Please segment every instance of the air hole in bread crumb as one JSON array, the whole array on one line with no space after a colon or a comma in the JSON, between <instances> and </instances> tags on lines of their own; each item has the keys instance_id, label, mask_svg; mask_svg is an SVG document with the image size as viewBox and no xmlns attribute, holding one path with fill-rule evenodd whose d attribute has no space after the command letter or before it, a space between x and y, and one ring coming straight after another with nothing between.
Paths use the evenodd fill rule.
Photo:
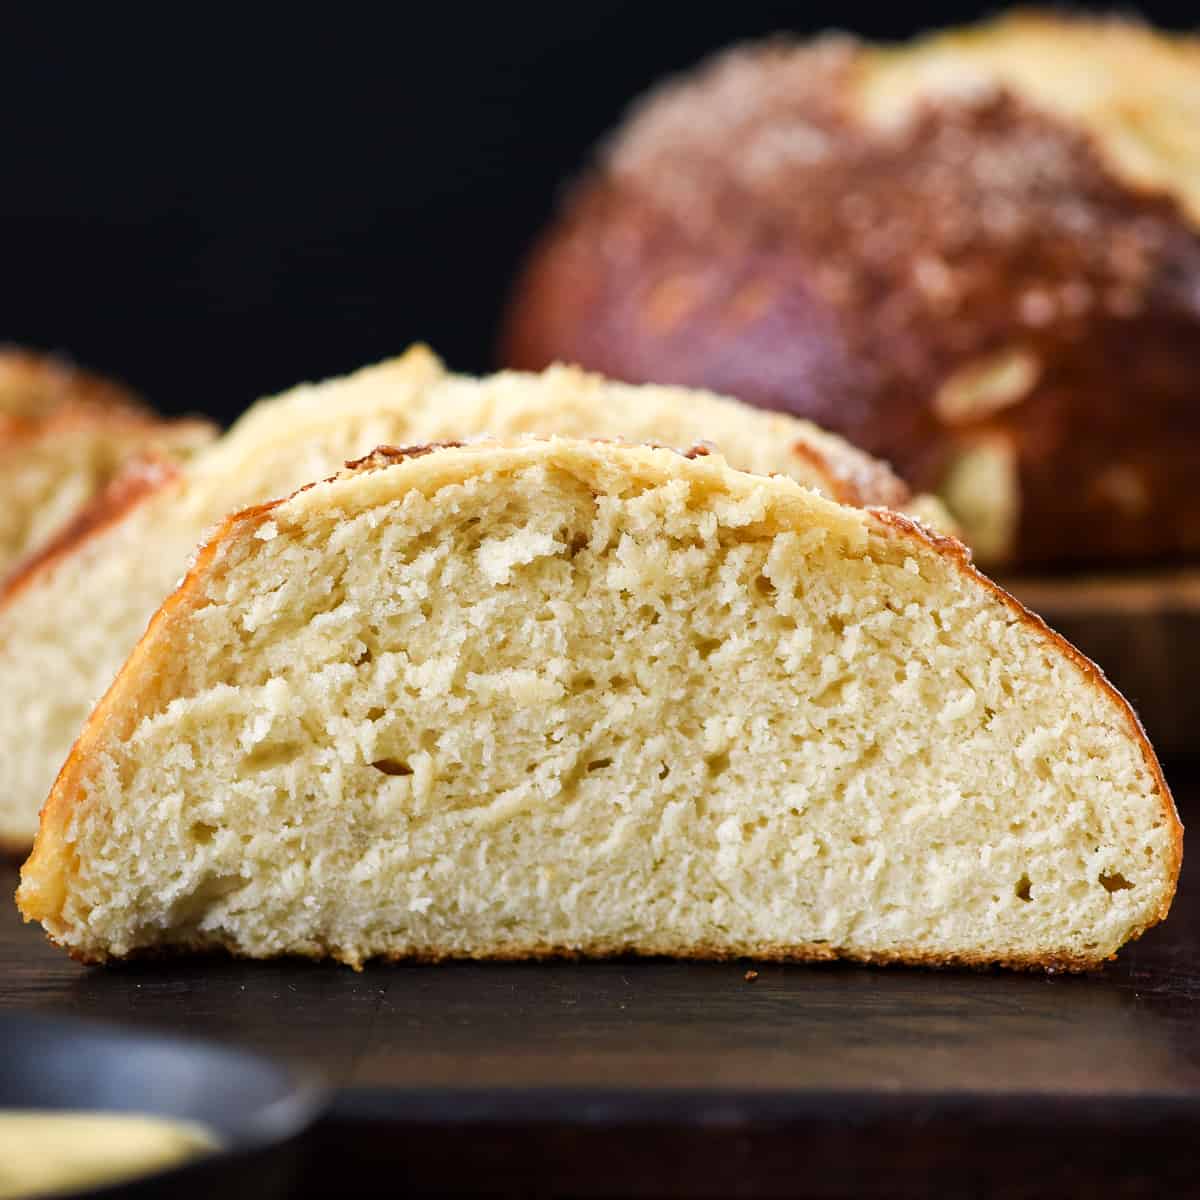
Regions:
<instances>
[{"instance_id":1,"label":"air hole in bread crumb","mask_svg":"<svg viewBox=\"0 0 1200 1200\"><path fill-rule=\"evenodd\" d=\"M705 759L707 768L710 774L719 775L729 769L730 763L730 757L727 751L718 754L709 756Z\"/></svg>"},{"instance_id":2,"label":"air hole in bread crumb","mask_svg":"<svg viewBox=\"0 0 1200 1200\"><path fill-rule=\"evenodd\" d=\"M567 543L569 558L574 558L584 549L588 546L590 540L587 534L580 532L572 536Z\"/></svg>"},{"instance_id":3,"label":"air hole in bread crumb","mask_svg":"<svg viewBox=\"0 0 1200 1200\"><path fill-rule=\"evenodd\" d=\"M1131 890L1134 885L1130 882L1119 872L1100 872L1099 881L1108 893L1125 890Z\"/></svg>"},{"instance_id":4,"label":"air hole in bread crumb","mask_svg":"<svg viewBox=\"0 0 1200 1200\"><path fill-rule=\"evenodd\" d=\"M648 604L644 604L639 607L637 615L647 626L654 626L660 623L661 618L661 614L655 606Z\"/></svg>"},{"instance_id":5,"label":"air hole in bread crumb","mask_svg":"<svg viewBox=\"0 0 1200 1200\"><path fill-rule=\"evenodd\" d=\"M386 711L383 707L373 706L366 711L366 721L373 722L380 720L384 716Z\"/></svg>"},{"instance_id":6,"label":"air hole in bread crumb","mask_svg":"<svg viewBox=\"0 0 1200 1200\"><path fill-rule=\"evenodd\" d=\"M721 639L707 638L696 639L695 647L701 659L706 661L722 644Z\"/></svg>"},{"instance_id":7,"label":"air hole in bread crumb","mask_svg":"<svg viewBox=\"0 0 1200 1200\"><path fill-rule=\"evenodd\" d=\"M1027 874L1023 874L1017 883L1015 889L1015 893L1018 898L1023 901L1028 902L1032 900L1031 887L1031 882Z\"/></svg>"},{"instance_id":8,"label":"air hole in bread crumb","mask_svg":"<svg viewBox=\"0 0 1200 1200\"><path fill-rule=\"evenodd\" d=\"M373 654L370 648L367 646L355 660L353 664L355 668L370 664L373 660Z\"/></svg>"},{"instance_id":9,"label":"air hole in bread crumb","mask_svg":"<svg viewBox=\"0 0 1200 1200\"><path fill-rule=\"evenodd\" d=\"M388 776L409 776L413 774L413 770L407 763L395 758L382 758L372 762L370 766Z\"/></svg>"},{"instance_id":10,"label":"air hole in bread crumb","mask_svg":"<svg viewBox=\"0 0 1200 1200\"><path fill-rule=\"evenodd\" d=\"M606 769L612 765L612 758L602 758L588 762L586 770L589 772Z\"/></svg>"},{"instance_id":11,"label":"air hole in bread crumb","mask_svg":"<svg viewBox=\"0 0 1200 1200\"><path fill-rule=\"evenodd\" d=\"M264 771L285 766L294 760L300 752L300 746L292 742L277 742L265 741L256 746L246 757L243 762L244 768L249 771Z\"/></svg>"},{"instance_id":12,"label":"air hole in bread crumb","mask_svg":"<svg viewBox=\"0 0 1200 1200\"><path fill-rule=\"evenodd\" d=\"M659 780L665 780L670 774L670 766L665 762L661 762L660 769L658 776Z\"/></svg>"},{"instance_id":13,"label":"air hole in bread crumb","mask_svg":"<svg viewBox=\"0 0 1200 1200\"><path fill-rule=\"evenodd\" d=\"M759 575L755 582L755 588L761 594L769 597L775 595L777 589L771 580L764 575Z\"/></svg>"},{"instance_id":14,"label":"air hole in bread crumb","mask_svg":"<svg viewBox=\"0 0 1200 1200\"><path fill-rule=\"evenodd\" d=\"M203 822L195 822L190 829L190 837L197 844L202 845L206 845L211 842L217 831L217 827L213 825Z\"/></svg>"}]
</instances>

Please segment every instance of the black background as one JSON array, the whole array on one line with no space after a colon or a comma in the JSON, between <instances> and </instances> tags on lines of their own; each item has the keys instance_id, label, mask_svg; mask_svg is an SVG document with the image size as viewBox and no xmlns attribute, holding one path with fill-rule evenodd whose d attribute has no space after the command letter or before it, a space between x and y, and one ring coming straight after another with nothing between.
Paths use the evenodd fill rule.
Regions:
<instances>
[{"instance_id":1,"label":"black background","mask_svg":"<svg viewBox=\"0 0 1200 1200\"><path fill-rule=\"evenodd\" d=\"M110 6L12 5L0 25L0 338L59 350L130 381L168 411L201 409L228 420L259 394L355 367L423 338L458 369L489 369L496 318L520 254L550 210L556 188L641 88L732 40L787 29L802 32L837 25L878 37L904 36L928 25L965 20L995 9L988 4L732 3L593 3L280 7L274 15L223 12L197 6L146 6L137 19ZM1163 1L1140 6L1147 17L1175 27L1196 22L1195 4Z\"/></svg>"}]
</instances>

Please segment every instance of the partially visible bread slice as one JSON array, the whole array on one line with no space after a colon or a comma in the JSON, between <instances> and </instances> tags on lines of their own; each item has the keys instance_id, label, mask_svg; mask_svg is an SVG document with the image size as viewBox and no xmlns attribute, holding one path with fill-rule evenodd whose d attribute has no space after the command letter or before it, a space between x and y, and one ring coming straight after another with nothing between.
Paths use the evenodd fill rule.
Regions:
<instances>
[{"instance_id":1,"label":"partially visible bread slice","mask_svg":"<svg viewBox=\"0 0 1200 1200\"><path fill-rule=\"evenodd\" d=\"M47 356L11 349L0 351L0 579L20 563L43 551L65 526L125 465L138 456L184 457L212 439L216 430L205 421L162 419L141 405L127 389Z\"/></svg>"},{"instance_id":2,"label":"partially visible bread slice","mask_svg":"<svg viewBox=\"0 0 1200 1200\"><path fill-rule=\"evenodd\" d=\"M1158 764L1131 710L1090 663L971 567L962 548L889 511L840 507L787 479L733 472L719 456L557 439L377 453L340 477L227 519L162 609L84 730L50 797L17 897L23 912L82 961L102 961L147 951L225 949L244 956L327 955L355 965L369 958L653 954L1090 968L1167 914L1181 861L1181 830Z\"/></svg>"},{"instance_id":3,"label":"partially visible bread slice","mask_svg":"<svg viewBox=\"0 0 1200 1200\"><path fill-rule=\"evenodd\" d=\"M305 386L255 406L219 442L179 473L158 471L150 483L140 472L133 492L120 482L115 496L98 500L96 513L12 582L0 601L0 844L20 853L32 842L39 807L91 707L108 685L208 528L239 507L279 496L332 472L380 443L455 439L484 432L594 434L688 444L702 437L717 442L736 465L760 472L783 472L846 503L898 506L940 523L936 502L915 501L887 467L809 424L699 392L611 384L571 368L556 367L539 376L510 373L480 381L448 374L429 351L419 346L400 358L318 386Z\"/></svg>"},{"instance_id":4,"label":"partially visible bread slice","mask_svg":"<svg viewBox=\"0 0 1200 1200\"><path fill-rule=\"evenodd\" d=\"M0 438L0 577L43 553L90 501L129 464L138 459L185 458L212 440L216 430L206 422L193 419L169 420L138 412L98 410L86 405L71 405L40 421L30 422Z\"/></svg>"}]
</instances>

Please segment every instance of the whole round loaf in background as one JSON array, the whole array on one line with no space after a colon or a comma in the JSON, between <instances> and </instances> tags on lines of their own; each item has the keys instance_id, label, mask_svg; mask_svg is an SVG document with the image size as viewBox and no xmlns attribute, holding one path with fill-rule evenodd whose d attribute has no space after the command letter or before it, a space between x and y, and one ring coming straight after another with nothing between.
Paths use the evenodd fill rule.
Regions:
<instances>
[{"instance_id":1,"label":"whole round loaf in background","mask_svg":"<svg viewBox=\"0 0 1200 1200\"><path fill-rule=\"evenodd\" d=\"M1195 557L1200 550L1200 81L1200 38L1164 35L1130 21L1025 13L896 48L873 47L837 34L806 43L779 40L733 49L644 99L572 190L518 282L501 344L506 363L530 369L566 359L623 379L703 386L815 420L891 462L915 489L939 491L961 521L978 559L993 566L1118 565Z\"/></svg>"}]
</instances>

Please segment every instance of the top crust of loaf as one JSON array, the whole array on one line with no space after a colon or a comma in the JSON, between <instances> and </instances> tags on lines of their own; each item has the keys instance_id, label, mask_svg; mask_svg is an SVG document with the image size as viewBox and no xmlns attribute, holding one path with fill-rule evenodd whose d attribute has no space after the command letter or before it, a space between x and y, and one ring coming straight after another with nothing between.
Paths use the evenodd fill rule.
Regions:
<instances>
[{"instance_id":1,"label":"top crust of loaf","mask_svg":"<svg viewBox=\"0 0 1200 1200\"><path fill-rule=\"evenodd\" d=\"M1166 117L1160 105L1188 106L1200 74L1200 37L1163 34L1133 20L1025 12L963 30L953 30L894 46L875 46L843 33L829 33L809 42L781 37L720 52L690 75L668 80L635 104L628 122L608 144L603 163L613 176L648 189L680 213L690 212L710 237L700 205L711 202L711 186L697 202L683 192L703 178L700 161L721 162L724 169L707 174L719 190L730 176L766 199L788 204L790 180L813 166L835 166L838 159L866 160L885 143L922 151L926 170L965 171L957 186L977 189L973 199L984 200L999 186L1013 205L1004 234L1020 233L1012 221L1035 225L1049 198L1071 197L1076 230L1113 220L1105 192L1117 181L1132 197L1168 196L1200 226L1200 191L1193 172L1200 163L1200 129L1169 129L1174 139L1157 170L1131 164L1129 137L1139 126L1152 134ZM1007 53L1068 69L1074 60L1098 59L1112 76L1094 101L1061 99L1008 69ZM963 113L1002 111L1023 145L981 144L965 159ZM956 202L955 223L969 222L973 237L992 237L1000 222ZM956 136L934 141L909 135L946 120L960 127ZM1174 87L1166 96L1149 85L1164 74ZM687 178L672 177L665 166L687 172ZM958 199L952 189L941 194L948 203ZM977 135L995 135L985 122ZM738 221L727 232L738 236Z\"/></svg>"},{"instance_id":2,"label":"top crust of loaf","mask_svg":"<svg viewBox=\"0 0 1200 1200\"><path fill-rule=\"evenodd\" d=\"M143 404L133 392L121 384L83 370L61 358L13 346L0 346L0 415L10 418L41 418L63 405L82 404L106 408L146 412Z\"/></svg>"},{"instance_id":3,"label":"top crust of loaf","mask_svg":"<svg viewBox=\"0 0 1200 1200\"><path fill-rule=\"evenodd\" d=\"M35 847L23 870L18 902L26 918L47 923L52 933L78 865L70 837L71 818L92 759L107 739L127 737L139 720L156 672L155 658L175 624L186 621L192 608L204 604L204 581L215 560L231 542L273 534L272 524L284 508L290 521L342 511L348 514L413 491L429 493L491 471L505 471L527 466L563 466L600 487L606 483L659 485L679 477L686 454L662 449L560 439L527 438L515 443L480 442L458 447L380 448L331 480L307 486L286 499L261 504L227 518L199 554L190 572L152 620L145 636L88 721L45 806ZM1170 830L1169 885L1155 914L1133 936L1167 915L1182 857L1182 829L1158 761L1133 711L1099 669L1001 589L975 571L965 548L953 539L932 533L890 510L855 509L835 504L782 477L760 478L731 470L720 456L704 454L686 465L690 485L738 500L756 497L767 491L775 521L787 522L789 513L818 509L827 525L853 540L870 530L935 551L975 585L989 590L1055 656L1066 656L1079 665L1088 683L1112 708L1143 759ZM1006 966L1084 969L1096 963L1082 957L1043 959L1015 957ZM917 962L921 956L899 953L883 958ZM812 947L814 957L828 956L828 947ZM89 962L91 955L72 947L73 953ZM953 961L971 964L970 954Z\"/></svg>"},{"instance_id":4,"label":"top crust of loaf","mask_svg":"<svg viewBox=\"0 0 1200 1200\"><path fill-rule=\"evenodd\" d=\"M1025 97L1031 104L1086 129L1110 171L1134 189L1171 193L1195 224L1200 224L1200 122L1196 89L1200 71L1200 35L1166 33L1133 16L1029 10L1016 10L978 26L927 35L910 44L878 50L862 84L863 110L877 123L894 126L909 117L916 103L1007 88Z\"/></svg>"},{"instance_id":5,"label":"top crust of loaf","mask_svg":"<svg viewBox=\"0 0 1200 1200\"><path fill-rule=\"evenodd\" d=\"M1018 90L1004 87L921 92L902 122L880 123L864 105L864 92L889 60L885 55L919 53L920 47L881 52L846 35L828 35L814 42L774 41L727 50L687 77L663 84L642 101L602 156L601 177L626 200L637 197L671 219L684 238L702 239L717 257L738 255L786 233L786 247L815 260L829 246L829 268L810 278L819 294L836 304L892 275L894 327L954 314L963 300L980 300L970 264L956 265L967 246L973 261L992 259L1002 271L1015 246L1038 245L1040 278L1029 279L1054 296L1063 291L1078 317L1093 307L1121 316L1161 303L1167 265L1174 256L1200 267L1200 244L1183 233L1187 198L1179 191L1122 175L1097 133L1070 123ZM1070 51L1076 20L1041 18L1031 28ZM1138 28L1114 20L1105 26L1115 38L1134 37ZM1200 39L1186 43L1196 81L1200 79ZM840 268L852 239L856 270ZM1027 306L1031 326L1041 324L1032 299Z\"/></svg>"}]
</instances>

